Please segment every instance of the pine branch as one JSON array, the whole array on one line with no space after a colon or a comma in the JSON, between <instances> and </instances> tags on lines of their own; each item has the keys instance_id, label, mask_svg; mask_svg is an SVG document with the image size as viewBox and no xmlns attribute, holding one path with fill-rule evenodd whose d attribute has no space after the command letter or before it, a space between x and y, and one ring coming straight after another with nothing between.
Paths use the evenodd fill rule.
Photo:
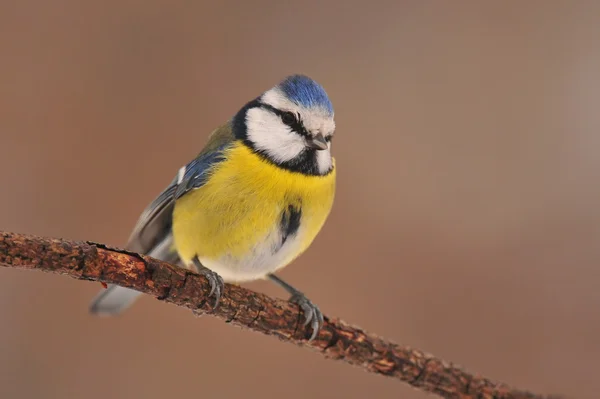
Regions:
<instances>
[{"instance_id":1,"label":"pine branch","mask_svg":"<svg viewBox=\"0 0 600 399\"><path fill-rule=\"evenodd\" d=\"M387 376L403 381L416 388L448 398L541 399L545 396L516 390L483 377L473 375L452 364L415 349L395 344L347 324L340 320L326 317L324 325L317 338L309 344L310 329L302 327L303 315L296 305L237 286L226 284L218 309L213 314L207 294L210 290L208 282L203 276L149 257L91 242L79 242L0 232L0 266L28 269L36 269L52 273L63 274L78 279L116 284L143 292L175 305L189 308L196 314L210 314L229 323L268 335L276 336L281 340L316 350L325 357L342 361L362 368L370 372Z\"/></svg>"}]
</instances>

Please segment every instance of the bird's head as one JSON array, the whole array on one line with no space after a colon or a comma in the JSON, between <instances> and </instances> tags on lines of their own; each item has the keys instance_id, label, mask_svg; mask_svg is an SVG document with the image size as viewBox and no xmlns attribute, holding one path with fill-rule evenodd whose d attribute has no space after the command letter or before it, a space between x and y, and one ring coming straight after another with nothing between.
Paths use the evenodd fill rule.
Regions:
<instances>
[{"instance_id":1,"label":"bird's head","mask_svg":"<svg viewBox=\"0 0 600 399\"><path fill-rule=\"evenodd\" d=\"M335 130L334 113L332 105L323 87L310 78L302 75L293 75L244 106L233 119L233 127L235 136L263 157L283 168L297 172L313 175L324 175L332 171L333 165L330 151L332 138Z\"/></svg>"}]
</instances>

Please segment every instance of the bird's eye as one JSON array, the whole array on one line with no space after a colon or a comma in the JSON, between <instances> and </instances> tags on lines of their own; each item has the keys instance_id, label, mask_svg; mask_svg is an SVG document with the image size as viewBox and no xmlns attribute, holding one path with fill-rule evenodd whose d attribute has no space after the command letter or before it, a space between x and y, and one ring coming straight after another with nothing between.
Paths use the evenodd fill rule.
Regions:
<instances>
[{"instance_id":1,"label":"bird's eye","mask_svg":"<svg viewBox=\"0 0 600 399\"><path fill-rule=\"evenodd\" d=\"M284 112L281 116L283 123L289 126L290 126L296 123L297 121L296 116L294 113L287 111L289 112Z\"/></svg>"}]
</instances>

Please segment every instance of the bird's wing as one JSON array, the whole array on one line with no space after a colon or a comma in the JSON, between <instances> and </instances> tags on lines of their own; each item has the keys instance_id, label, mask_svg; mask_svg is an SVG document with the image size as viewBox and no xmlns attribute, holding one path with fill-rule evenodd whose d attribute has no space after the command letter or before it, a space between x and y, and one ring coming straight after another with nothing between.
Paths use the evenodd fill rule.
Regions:
<instances>
[{"instance_id":1,"label":"bird's wing","mask_svg":"<svg viewBox=\"0 0 600 399\"><path fill-rule=\"evenodd\" d=\"M212 132L205 147L195 159L180 169L178 174L171 182L147 207L140 216L130 236L127 246L127 250L148 254L155 247L171 234L172 214L175 201L189 191L201 187L206 181L208 177L208 171L216 164L224 159L223 150L235 140L229 122Z\"/></svg>"}]
</instances>

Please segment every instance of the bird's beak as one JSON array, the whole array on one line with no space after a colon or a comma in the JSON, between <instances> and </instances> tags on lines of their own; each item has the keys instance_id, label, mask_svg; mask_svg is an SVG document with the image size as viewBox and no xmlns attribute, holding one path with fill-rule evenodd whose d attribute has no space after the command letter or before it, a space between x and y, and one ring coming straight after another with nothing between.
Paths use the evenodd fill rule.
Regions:
<instances>
[{"instance_id":1,"label":"bird's beak","mask_svg":"<svg viewBox=\"0 0 600 399\"><path fill-rule=\"evenodd\" d=\"M307 139L308 146L311 148L318 150L324 150L328 149L328 145L327 142L321 133L318 133L318 134L312 137Z\"/></svg>"}]
</instances>

